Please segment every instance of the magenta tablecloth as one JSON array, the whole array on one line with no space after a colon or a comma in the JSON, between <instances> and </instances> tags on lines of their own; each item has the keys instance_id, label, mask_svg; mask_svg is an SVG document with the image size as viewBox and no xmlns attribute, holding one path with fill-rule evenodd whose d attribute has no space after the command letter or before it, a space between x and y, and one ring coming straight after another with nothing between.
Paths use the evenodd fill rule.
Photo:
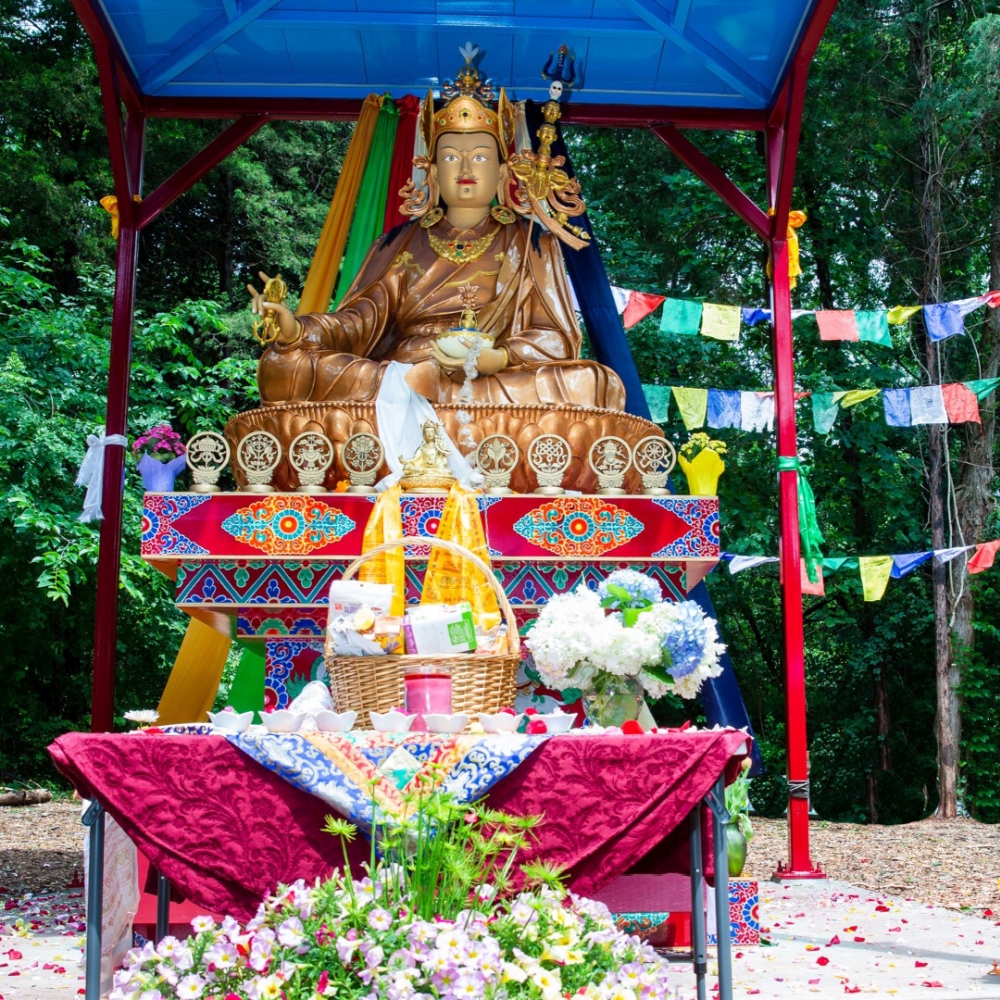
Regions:
<instances>
[{"instance_id":1,"label":"magenta tablecloth","mask_svg":"<svg viewBox=\"0 0 1000 1000\"><path fill-rule=\"evenodd\" d=\"M56 764L82 796L99 800L152 863L188 898L211 910L247 919L277 883L328 875L340 858L340 845L320 830L331 807L264 769L223 738L138 733L125 735L67 734L49 747ZM557 737L546 742L489 794L489 805L515 814L544 814L532 854L568 867L570 887L584 894L595 892L628 869L659 872L687 870L686 826L682 822L722 773L731 778L745 749L746 733L728 730L623 736Z\"/></svg>"}]
</instances>

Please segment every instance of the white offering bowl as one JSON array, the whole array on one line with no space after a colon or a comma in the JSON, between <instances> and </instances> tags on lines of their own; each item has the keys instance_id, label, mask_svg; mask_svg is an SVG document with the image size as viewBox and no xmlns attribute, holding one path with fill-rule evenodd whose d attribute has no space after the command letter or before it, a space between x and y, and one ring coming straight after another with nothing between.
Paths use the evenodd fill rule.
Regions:
<instances>
[{"instance_id":1,"label":"white offering bowl","mask_svg":"<svg viewBox=\"0 0 1000 1000\"><path fill-rule=\"evenodd\" d=\"M217 713L208 713L209 720L214 727L228 732L239 733L245 732L252 722L254 715L253 711L241 713L221 711Z\"/></svg>"},{"instance_id":2,"label":"white offering bowl","mask_svg":"<svg viewBox=\"0 0 1000 1000\"><path fill-rule=\"evenodd\" d=\"M319 730L325 732L346 732L352 729L357 718L357 711L350 711L339 713L329 710L322 710L315 714L316 723Z\"/></svg>"},{"instance_id":3,"label":"white offering bowl","mask_svg":"<svg viewBox=\"0 0 1000 1000\"><path fill-rule=\"evenodd\" d=\"M554 712L549 714L538 714L534 718L544 721L548 734L558 734L570 732L577 717L573 714L558 712Z\"/></svg>"},{"instance_id":4,"label":"white offering bowl","mask_svg":"<svg viewBox=\"0 0 1000 1000\"><path fill-rule=\"evenodd\" d=\"M513 732L517 729L524 717L522 714L501 713L478 713L478 719L486 733L502 733Z\"/></svg>"},{"instance_id":5,"label":"white offering bowl","mask_svg":"<svg viewBox=\"0 0 1000 1000\"><path fill-rule=\"evenodd\" d=\"M278 709L271 712L262 714L262 720L265 727L272 733L289 733L297 731L305 718L305 714Z\"/></svg>"},{"instance_id":6,"label":"white offering bowl","mask_svg":"<svg viewBox=\"0 0 1000 1000\"><path fill-rule=\"evenodd\" d=\"M468 716L464 714L432 714L424 715L425 723L429 732L440 734L456 734L464 730L470 721Z\"/></svg>"},{"instance_id":7,"label":"white offering bowl","mask_svg":"<svg viewBox=\"0 0 1000 1000\"><path fill-rule=\"evenodd\" d=\"M407 715L401 712L395 711L384 713L379 713L371 711L370 717L375 730L385 732L405 732L410 730L416 715Z\"/></svg>"}]
</instances>

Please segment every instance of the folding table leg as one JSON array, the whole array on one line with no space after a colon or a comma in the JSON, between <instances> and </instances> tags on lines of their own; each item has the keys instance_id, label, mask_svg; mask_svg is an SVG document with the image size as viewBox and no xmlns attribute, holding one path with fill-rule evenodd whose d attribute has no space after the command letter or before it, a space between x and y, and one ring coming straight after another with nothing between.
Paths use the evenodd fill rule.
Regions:
<instances>
[{"instance_id":1,"label":"folding table leg","mask_svg":"<svg viewBox=\"0 0 1000 1000\"><path fill-rule=\"evenodd\" d=\"M707 939L704 903L704 878L702 853L701 806L700 801L691 811L689 819L689 839L692 903L691 913L693 966L696 977L698 1000L706 1000L707 948Z\"/></svg>"},{"instance_id":2,"label":"folding table leg","mask_svg":"<svg viewBox=\"0 0 1000 1000\"><path fill-rule=\"evenodd\" d=\"M85 1000L100 1000L101 987L101 951L103 910L105 809L98 801L92 800L82 819L82 823L89 828L89 863L87 877L87 900L86 929Z\"/></svg>"},{"instance_id":3,"label":"folding table leg","mask_svg":"<svg viewBox=\"0 0 1000 1000\"><path fill-rule=\"evenodd\" d=\"M728 876L728 862L726 840L726 824L730 816L725 809L725 778L720 776L708 801L712 812L716 918L719 991L718 1000L732 1000L732 974Z\"/></svg>"},{"instance_id":4,"label":"folding table leg","mask_svg":"<svg viewBox=\"0 0 1000 1000\"><path fill-rule=\"evenodd\" d=\"M158 870L157 875L157 897L155 941L159 943L169 933L169 915L171 886L169 880Z\"/></svg>"}]
</instances>

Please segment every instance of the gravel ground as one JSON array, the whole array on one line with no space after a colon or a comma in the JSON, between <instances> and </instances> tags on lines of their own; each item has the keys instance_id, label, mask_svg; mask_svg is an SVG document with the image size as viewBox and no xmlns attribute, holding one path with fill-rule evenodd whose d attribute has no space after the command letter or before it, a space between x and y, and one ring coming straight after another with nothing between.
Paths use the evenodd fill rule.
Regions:
<instances>
[{"instance_id":1,"label":"gravel ground","mask_svg":"<svg viewBox=\"0 0 1000 1000\"><path fill-rule=\"evenodd\" d=\"M871 826L814 822L810 826L812 856L829 876L877 893L889 893L954 909L993 910L1000 915L1000 828L965 819L949 822L930 820L898 826ZM0 808L0 897L61 890L80 883L83 833L79 803L64 801L19 808ZM762 881L769 879L779 859L785 857L786 829L784 820L754 819L755 838L750 845L747 874Z\"/></svg>"},{"instance_id":2,"label":"gravel ground","mask_svg":"<svg viewBox=\"0 0 1000 1000\"><path fill-rule=\"evenodd\" d=\"M891 894L958 910L993 910L1000 915L1000 827L965 819L947 822L930 819L914 823L892 826L874 826L815 822L810 823L810 854L828 876L874 892ZM786 821L756 818L752 821L755 835L748 852L747 874L761 881L770 878L779 859L786 857Z\"/></svg>"}]
</instances>

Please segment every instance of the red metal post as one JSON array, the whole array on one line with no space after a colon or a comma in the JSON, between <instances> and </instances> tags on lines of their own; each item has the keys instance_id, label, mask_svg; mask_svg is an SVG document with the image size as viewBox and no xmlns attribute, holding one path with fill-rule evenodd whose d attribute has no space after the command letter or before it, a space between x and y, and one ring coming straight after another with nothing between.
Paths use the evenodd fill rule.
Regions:
<instances>
[{"instance_id":1,"label":"red metal post","mask_svg":"<svg viewBox=\"0 0 1000 1000\"><path fill-rule=\"evenodd\" d=\"M117 617L121 547L125 448L112 446L105 449L102 506L104 517L100 527L94 643L91 729L95 732L109 732L113 727L115 670L117 647ZM116 280L113 304L105 434L126 434L129 381L139 232L133 212L121 216L116 261ZM130 114L126 122L124 143L128 158L129 173L136 187L129 194L139 194L146 120Z\"/></svg>"},{"instance_id":2,"label":"red metal post","mask_svg":"<svg viewBox=\"0 0 1000 1000\"><path fill-rule=\"evenodd\" d=\"M801 586L797 471L791 469L779 472L780 558L781 562L787 740L789 861L787 869L781 863L776 874L784 879L821 878L826 876L810 861L809 835L808 767L802 590ZM783 238L771 241L773 272L771 303L774 329L775 398L779 457L797 458L797 450L791 308L787 241Z\"/></svg>"},{"instance_id":3,"label":"red metal post","mask_svg":"<svg viewBox=\"0 0 1000 1000\"><path fill-rule=\"evenodd\" d=\"M809 785L802 593L798 504L798 473L794 467L779 471L780 564L781 568L786 699L789 865L780 864L775 875L782 879L825 878L824 873L810 860L809 837ZM769 201L774 211L769 247L772 266L771 308L774 333L774 379L779 459L797 460L793 341L787 232L800 132L806 77L805 69L796 65L791 74L784 96L786 110L782 123L767 129L766 162Z\"/></svg>"}]
</instances>

